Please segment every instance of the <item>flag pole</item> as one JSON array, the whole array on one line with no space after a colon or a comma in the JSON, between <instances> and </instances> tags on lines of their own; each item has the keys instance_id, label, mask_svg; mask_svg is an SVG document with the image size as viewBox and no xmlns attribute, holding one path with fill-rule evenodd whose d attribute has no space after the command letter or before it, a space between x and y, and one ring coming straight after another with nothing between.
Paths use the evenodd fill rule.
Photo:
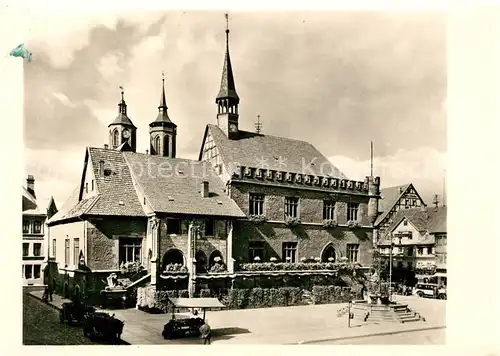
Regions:
<instances>
[{"instance_id":1,"label":"flag pole","mask_svg":"<svg viewBox=\"0 0 500 356\"><path fill-rule=\"evenodd\" d=\"M370 141L370 176L373 177L373 141Z\"/></svg>"}]
</instances>

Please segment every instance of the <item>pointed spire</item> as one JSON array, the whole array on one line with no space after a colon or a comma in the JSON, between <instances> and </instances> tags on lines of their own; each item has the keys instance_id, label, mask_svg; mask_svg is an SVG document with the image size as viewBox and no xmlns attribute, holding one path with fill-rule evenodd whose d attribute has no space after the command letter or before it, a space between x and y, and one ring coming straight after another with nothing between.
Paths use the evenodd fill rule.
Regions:
<instances>
[{"instance_id":1,"label":"pointed spire","mask_svg":"<svg viewBox=\"0 0 500 356\"><path fill-rule=\"evenodd\" d=\"M168 123L173 124L168 115L167 109L168 109L166 102L165 87L165 76L163 71L162 74L162 89L160 101L160 104L158 108L159 112L157 117L155 121L154 122L164 123Z\"/></svg>"},{"instance_id":2,"label":"pointed spire","mask_svg":"<svg viewBox=\"0 0 500 356\"><path fill-rule=\"evenodd\" d=\"M226 99L230 98L234 99L239 103L239 98L236 92L231 62L229 52L229 34L228 13L225 14L226 20L226 49L222 74L220 90L217 96L216 101L219 99Z\"/></svg>"},{"instance_id":3,"label":"pointed spire","mask_svg":"<svg viewBox=\"0 0 500 356\"><path fill-rule=\"evenodd\" d=\"M163 70L162 72L162 91L161 96L159 109L163 109L165 112L168 108L166 104L165 89L165 78Z\"/></svg>"}]
</instances>

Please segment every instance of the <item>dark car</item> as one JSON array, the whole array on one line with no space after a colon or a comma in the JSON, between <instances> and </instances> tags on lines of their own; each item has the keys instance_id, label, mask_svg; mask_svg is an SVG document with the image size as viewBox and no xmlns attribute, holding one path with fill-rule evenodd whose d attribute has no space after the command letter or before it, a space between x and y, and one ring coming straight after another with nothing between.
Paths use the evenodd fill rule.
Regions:
<instances>
[{"instance_id":1,"label":"dark car","mask_svg":"<svg viewBox=\"0 0 500 356\"><path fill-rule=\"evenodd\" d=\"M67 322L68 325L73 325L73 323L80 323L84 321L86 315L90 314L95 312L95 308L91 306L79 303L69 302L62 304L62 308L59 312L59 318L61 323Z\"/></svg>"},{"instance_id":2,"label":"dark car","mask_svg":"<svg viewBox=\"0 0 500 356\"><path fill-rule=\"evenodd\" d=\"M97 337L100 337L110 341L115 340L119 340L123 331L124 322L107 313L101 312L96 312L91 314L87 314L85 317L83 332L84 336L88 336L91 340Z\"/></svg>"},{"instance_id":3,"label":"dark car","mask_svg":"<svg viewBox=\"0 0 500 356\"><path fill-rule=\"evenodd\" d=\"M199 328L204 324L203 318L196 317L195 318L177 319L172 319L164 325L162 336L166 339L172 339L187 336L185 335L199 336L200 334Z\"/></svg>"}]
</instances>

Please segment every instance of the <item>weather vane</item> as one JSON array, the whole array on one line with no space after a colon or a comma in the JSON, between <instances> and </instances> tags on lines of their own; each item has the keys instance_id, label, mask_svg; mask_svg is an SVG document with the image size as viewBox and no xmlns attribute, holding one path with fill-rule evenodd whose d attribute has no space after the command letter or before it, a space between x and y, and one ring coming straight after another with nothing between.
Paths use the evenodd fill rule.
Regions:
<instances>
[{"instance_id":1,"label":"weather vane","mask_svg":"<svg viewBox=\"0 0 500 356\"><path fill-rule=\"evenodd\" d=\"M124 90L123 86L119 86L119 88L121 89L122 101L124 97Z\"/></svg>"},{"instance_id":2,"label":"weather vane","mask_svg":"<svg viewBox=\"0 0 500 356\"><path fill-rule=\"evenodd\" d=\"M226 31L229 31L229 25L228 14L226 11L225 15L226 23Z\"/></svg>"}]
</instances>

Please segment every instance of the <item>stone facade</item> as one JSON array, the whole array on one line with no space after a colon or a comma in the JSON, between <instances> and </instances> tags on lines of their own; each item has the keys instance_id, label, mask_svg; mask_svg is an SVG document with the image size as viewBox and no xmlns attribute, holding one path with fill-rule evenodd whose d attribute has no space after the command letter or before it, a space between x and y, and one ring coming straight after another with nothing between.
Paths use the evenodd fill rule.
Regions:
<instances>
[{"instance_id":1,"label":"stone facade","mask_svg":"<svg viewBox=\"0 0 500 356\"><path fill-rule=\"evenodd\" d=\"M87 254L87 266L93 270L112 270L119 269L119 250L120 238L137 238L142 240L141 255L142 261L146 260L145 242L146 232L146 219L105 219L101 220L90 220L87 225L87 246L88 250Z\"/></svg>"},{"instance_id":2,"label":"stone facade","mask_svg":"<svg viewBox=\"0 0 500 356\"><path fill-rule=\"evenodd\" d=\"M235 224L233 244L233 255L238 262L249 262L249 241L264 241L264 258L267 262L271 256L284 261L282 253L283 242L297 242L297 261L301 258L321 257L323 251L329 244L334 247L337 259L347 255L346 249L348 244L359 244L358 262L365 266L369 266L373 260L371 252L373 231L368 214L369 195L337 195L335 202L335 217L339 226L335 228L323 228L323 205L325 200L331 201L331 194L326 191L299 189L292 187L279 187L268 185L258 185L243 183L232 184L231 189L231 198L235 200L245 214L249 215L250 193L261 194L265 195L264 212L267 222L257 224L241 221ZM302 223L295 227L290 227L284 224L284 198L293 196L299 198L299 208L298 216ZM347 203L358 203L358 221L363 228L352 230L345 226L348 220L347 215Z\"/></svg>"}]
</instances>

